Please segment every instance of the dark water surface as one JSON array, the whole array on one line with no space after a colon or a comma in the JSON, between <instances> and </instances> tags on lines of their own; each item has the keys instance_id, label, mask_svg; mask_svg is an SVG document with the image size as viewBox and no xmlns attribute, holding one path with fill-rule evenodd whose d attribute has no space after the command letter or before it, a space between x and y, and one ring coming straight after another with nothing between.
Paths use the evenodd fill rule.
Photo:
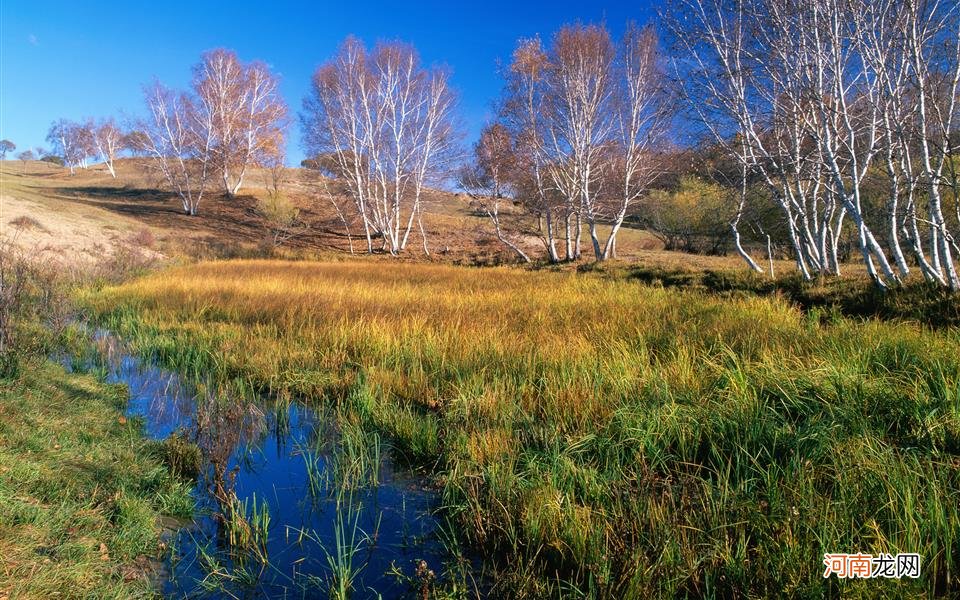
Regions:
<instances>
[{"instance_id":1,"label":"dark water surface","mask_svg":"<svg viewBox=\"0 0 960 600\"><path fill-rule=\"evenodd\" d=\"M196 443L201 449L204 467L194 493L196 504L195 519L172 535L173 550L163 588L166 597L245 598L304 598L327 597L336 578L332 566L349 555L354 577L352 598L407 598L418 586L389 572L395 567L412 577L421 561L438 574L456 559L442 541L435 513L439 498L414 476L395 470L385 448L381 459L375 452L367 484L343 486L332 467L349 461L351 457L343 454L336 419L295 402L278 403L249 394L236 394L226 399L222 388L215 393L168 370L161 369L126 352L118 339L100 331L96 337L101 350L97 366L105 371L107 381L127 384L130 392L128 416L143 419L147 436L161 441L176 433ZM215 490L231 489L240 502L266 503L270 514L265 561L230 549L217 514L224 512Z\"/></svg>"}]
</instances>

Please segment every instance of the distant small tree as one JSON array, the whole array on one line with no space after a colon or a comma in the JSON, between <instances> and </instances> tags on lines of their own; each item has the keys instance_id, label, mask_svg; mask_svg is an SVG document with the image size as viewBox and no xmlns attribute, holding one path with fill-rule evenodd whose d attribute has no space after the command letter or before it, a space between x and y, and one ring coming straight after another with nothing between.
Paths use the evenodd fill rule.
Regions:
<instances>
[{"instance_id":1,"label":"distant small tree","mask_svg":"<svg viewBox=\"0 0 960 600\"><path fill-rule=\"evenodd\" d=\"M97 123L89 128L89 134L94 148L102 161L110 173L112 177L116 178L116 172L114 166L114 159L123 147L124 139L124 134L117 126L113 119L107 119Z\"/></svg>"},{"instance_id":2,"label":"distant small tree","mask_svg":"<svg viewBox=\"0 0 960 600\"><path fill-rule=\"evenodd\" d=\"M682 177L679 188L671 192L658 190L651 193L640 215L655 235L662 240L667 250L681 250L697 253L719 254L724 251L728 237L727 223L731 212L730 190L694 177Z\"/></svg>"},{"instance_id":3,"label":"distant small tree","mask_svg":"<svg viewBox=\"0 0 960 600\"><path fill-rule=\"evenodd\" d=\"M89 144L82 125L63 119L59 119L51 125L46 139L51 145L54 153L63 158L64 163L70 170L71 174L75 173L75 168L81 165L87 155Z\"/></svg>"},{"instance_id":4,"label":"distant small tree","mask_svg":"<svg viewBox=\"0 0 960 600\"><path fill-rule=\"evenodd\" d=\"M40 146L36 146L32 150L34 156L34 160L51 163L61 167L65 166L63 158Z\"/></svg>"},{"instance_id":5,"label":"distant small tree","mask_svg":"<svg viewBox=\"0 0 960 600\"><path fill-rule=\"evenodd\" d=\"M5 139L0 141L0 160L5 160L7 152L13 152L16 148L15 144L9 140Z\"/></svg>"},{"instance_id":6,"label":"distant small tree","mask_svg":"<svg viewBox=\"0 0 960 600\"><path fill-rule=\"evenodd\" d=\"M146 149L149 145L148 135L143 131L138 129L132 129L123 134L121 145L122 149L126 151L133 156L148 156Z\"/></svg>"},{"instance_id":7,"label":"distant small tree","mask_svg":"<svg viewBox=\"0 0 960 600\"><path fill-rule=\"evenodd\" d=\"M267 222L270 232L270 239L273 247L276 248L291 238L307 229L306 225L301 221L299 208L284 194L277 194L269 193L266 198L257 199L257 211Z\"/></svg>"},{"instance_id":8,"label":"distant small tree","mask_svg":"<svg viewBox=\"0 0 960 600\"><path fill-rule=\"evenodd\" d=\"M25 172L26 164L29 161L35 160L35 156L32 150L28 149L21 152L16 156L22 163L23 172Z\"/></svg>"},{"instance_id":9,"label":"distant small tree","mask_svg":"<svg viewBox=\"0 0 960 600\"><path fill-rule=\"evenodd\" d=\"M532 261L518 244L507 237L504 233L501 221L500 204L507 192L508 171L513 167L514 151L510 134L506 127L498 122L485 127L481 132L480 138L474 147L473 161L462 168L459 177L461 185L480 202L482 209L490 219L494 227L494 232L499 241L516 253L520 259L528 263Z\"/></svg>"},{"instance_id":10,"label":"distant small tree","mask_svg":"<svg viewBox=\"0 0 960 600\"><path fill-rule=\"evenodd\" d=\"M283 186L287 173L282 154L277 154L270 163L263 166L264 184L267 196L265 199L258 199L257 210L267 222L270 229L272 247L276 248L286 241L310 228L300 217L300 210L288 196L284 193Z\"/></svg>"}]
</instances>

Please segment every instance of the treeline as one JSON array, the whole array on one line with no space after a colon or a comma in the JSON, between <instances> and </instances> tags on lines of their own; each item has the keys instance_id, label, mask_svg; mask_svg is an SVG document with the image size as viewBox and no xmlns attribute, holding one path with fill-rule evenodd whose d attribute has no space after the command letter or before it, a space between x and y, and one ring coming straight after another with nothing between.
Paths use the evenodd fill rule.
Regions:
<instances>
[{"instance_id":1,"label":"treeline","mask_svg":"<svg viewBox=\"0 0 960 600\"><path fill-rule=\"evenodd\" d=\"M840 274L839 244L846 225L855 232L856 244L867 271L879 288L899 283L916 268L927 280L955 291L960 289L954 255L958 250L954 236L960 214L955 166L957 103L960 78L960 35L957 3L919 0L807 0L783 3L772 0L682 0L665 23L676 40L678 87L697 122L741 169L739 207L730 225L734 245L752 268L761 269L738 241L741 217L751 202L750 189L759 189L778 205L798 269L806 277ZM866 197L873 186L885 191L885 202L871 204ZM948 220L947 201L955 214Z\"/></svg>"},{"instance_id":2,"label":"treeline","mask_svg":"<svg viewBox=\"0 0 960 600\"><path fill-rule=\"evenodd\" d=\"M423 190L455 181L475 197L496 236L522 260L534 261L528 240L539 237L547 262L578 260L585 251L597 262L616 256L618 233L631 221L652 229L670 249L718 253L734 248L752 269L763 272L760 256L789 255L804 278L838 275L847 256L855 252L878 287L896 285L915 272L937 285L960 291L955 233L960 224L956 167L960 40L957 3L925 0L682 0L665 13L657 27L628 25L618 40L602 25L576 24L564 26L548 40L521 39L502 72L504 84L494 114L469 153L462 152L456 98L447 70L422 65L415 48L404 43L380 43L371 48L351 37L317 70L299 116L308 165L326 174L319 190L334 205L348 232L359 222L367 252L403 253L417 234L428 254ZM216 186L228 197L239 193L249 166L281 166L289 111L279 94L276 77L263 62L243 63L231 51L215 50L202 56L189 90L177 92L155 83L146 90L147 118L131 124L123 134L110 120L83 124L55 123L48 138L71 169L97 155L113 173L112 157L123 148L150 157L188 214L197 214L201 200Z\"/></svg>"},{"instance_id":3,"label":"treeline","mask_svg":"<svg viewBox=\"0 0 960 600\"><path fill-rule=\"evenodd\" d=\"M75 122L60 118L52 124L48 132L47 139L52 148L52 154L60 159L60 163L74 173L76 168L87 168L90 159L98 160L107 168L112 177L117 177L113 162L124 149L137 150L137 138L135 133L122 131L113 118L99 120L87 119L81 122Z\"/></svg>"},{"instance_id":4,"label":"treeline","mask_svg":"<svg viewBox=\"0 0 960 600\"><path fill-rule=\"evenodd\" d=\"M31 148L26 148L15 154L15 158L25 163L28 161L39 160L53 163L59 165L64 165L64 160L54 152L39 146ZM15 143L7 139L0 140L0 160L7 160L7 155L15 151L17 147Z\"/></svg>"},{"instance_id":5,"label":"treeline","mask_svg":"<svg viewBox=\"0 0 960 600\"><path fill-rule=\"evenodd\" d=\"M278 91L278 79L263 62L242 63L233 51L218 49L204 54L194 67L190 90L171 90L157 81L145 88L146 118L129 120L119 125L114 117L76 121L61 118L52 123L46 137L51 149L31 148L16 154L21 161L42 160L65 166L73 174L77 168L85 169L93 162L103 163L112 177L117 177L114 161L122 155L149 157L169 189L181 199L185 213L196 216L202 198L214 185L231 198L242 188L247 170L252 166L272 168L284 165L284 144L288 110ZM0 140L0 161L17 146L8 140Z\"/></svg>"}]
</instances>

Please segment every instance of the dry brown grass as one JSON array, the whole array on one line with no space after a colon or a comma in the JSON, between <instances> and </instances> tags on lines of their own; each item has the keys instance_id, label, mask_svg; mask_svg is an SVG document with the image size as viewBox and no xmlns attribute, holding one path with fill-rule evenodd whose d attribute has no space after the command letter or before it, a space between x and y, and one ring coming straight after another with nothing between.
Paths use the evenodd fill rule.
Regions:
<instances>
[{"instance_id":1,"label":"dry brown grass","mask_svg":"<svg viewBox=\"0 0 960 600\"><path fill-rule=\"evenodd\" d=\"M116 162L118 176L115 180L99 164L71 175L67 169L45 162L0 162L0 218L5 223L20 217L33 218L40 226L18 234L21 245L96 256L110 251L113 245L147 230L154 236L156 250L168 256L240 256L260 253L270 232L269 225L257 209L258 201L267 196L268 173L256 169L250 172L240 196L230 199L215 190L203 199L198 217L183 215L175 195L162 191L161 181L146 159L123 159ZM514 255L495 238L488 218L476 210L467 195L430 190L426 196L425 226L431 260L463 264L489 264L515 261ZM318 173L299 168L286 170L282 191L298 209L308 229L284 243L279 254L317 256L349 253L349 244L344 225L331 203ZM635 260L663 246L647 231L625 227L620 234L619 252L623 259ZM534 258L543 255L543 246L534 234L521 235L520 243ZM414 230L405 260L423 260L422 240ZM347 217L357 254L364 250L360 223ZM13 236L13 228L4 227L3 235ZM589 255L588 239L584 238L584 252Z\"/></svg>"}]
</instances>

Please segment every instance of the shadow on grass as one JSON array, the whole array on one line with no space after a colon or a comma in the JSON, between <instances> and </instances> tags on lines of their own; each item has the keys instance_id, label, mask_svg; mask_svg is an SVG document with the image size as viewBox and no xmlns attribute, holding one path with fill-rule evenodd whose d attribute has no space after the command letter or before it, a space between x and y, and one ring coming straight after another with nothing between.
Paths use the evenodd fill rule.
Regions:
<instances>
[{"instance_id":1,"label":"shadow on grass","mask_svg":"<svg viewBox=\"0 0 960 600\"><path fill-rule=\"evenodd\" d=\"M124 186L76 186L60 188L56 191L64 200L94 207L136 219L146 225L186 235L195 241L191 254L228 258L249 256L251 247L261 246L271 233L270 226L257 209L257 198L249 193L231 197L219 192L207 192L200 204L198 216L185 215L177 195L159 189ZM340 223L309 205L301 209L301 218L312 225L310 229L287 242L284 246L297 249L316 249L343 250L346 246Z\"/></svg>"},{"instance_id":2,"label":"shadow on grass","mask_svg":"<svg viewBox=\"0 0 960 600\"><path fill-rule=\"evenodd\" d=\"M730 296L743 295L772 296L778 295L797 305L804 311L810 313L817 312L821 318L828 318L833 311L845 316L915 321L934 328L960 325L960 295L953 294L941 287L922 281L916 281L882 292L864 278L835 278L804 281L801 276L793 274L772 279L752 272L707 270L701 271L632 266L627 268L627 277L649 285L659 285L681 289L691 289Z\"/></svg>"}]
</instances>

